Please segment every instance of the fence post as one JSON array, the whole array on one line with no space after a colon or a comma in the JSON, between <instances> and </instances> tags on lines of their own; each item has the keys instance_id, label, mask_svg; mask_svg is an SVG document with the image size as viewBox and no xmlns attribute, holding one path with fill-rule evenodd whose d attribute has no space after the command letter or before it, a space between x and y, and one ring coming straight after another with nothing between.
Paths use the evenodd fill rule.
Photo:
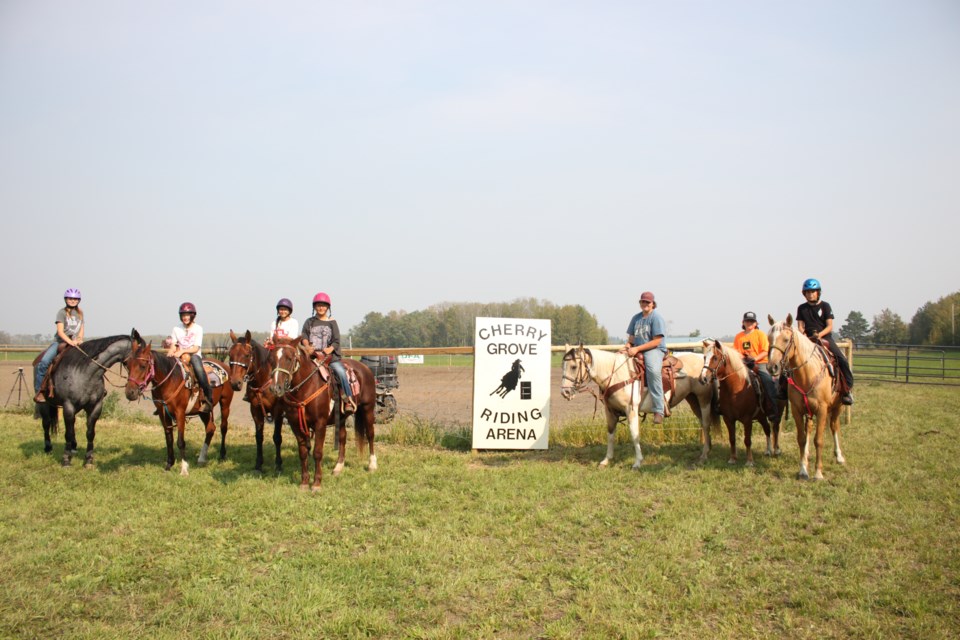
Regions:
<instances>
[{"instance_id":1,"label":"fence post","mask_svg":"<svg viewBox=\"0 0 960 640\"><path fill-rule=\"evenodd\" d=\"M905 374L906 382L909 383L910 373L910 347L908 344L906 351L907 351L906 358L906 372Z\"/></svg>"}]
</instances>

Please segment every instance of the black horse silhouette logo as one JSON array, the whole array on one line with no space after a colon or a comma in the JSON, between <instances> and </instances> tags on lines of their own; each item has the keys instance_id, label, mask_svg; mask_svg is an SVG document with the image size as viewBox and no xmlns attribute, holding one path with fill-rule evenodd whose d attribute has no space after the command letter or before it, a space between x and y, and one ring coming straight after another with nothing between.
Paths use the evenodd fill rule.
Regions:
<instances>
[{"instance_id":1,"label":"black horse silhouette logo","mask_svg":"<svg viewBox=\"0 0 960 640\"><path fill-rule=\"evenodd\" d=\"M509 372L502 376L500 384L490 395L496 394L505 399L507 394L515 389L521 376L521 372L525 371L521 364L521 360L517 359L513 363Z\"/></svg>"}]
</instances>

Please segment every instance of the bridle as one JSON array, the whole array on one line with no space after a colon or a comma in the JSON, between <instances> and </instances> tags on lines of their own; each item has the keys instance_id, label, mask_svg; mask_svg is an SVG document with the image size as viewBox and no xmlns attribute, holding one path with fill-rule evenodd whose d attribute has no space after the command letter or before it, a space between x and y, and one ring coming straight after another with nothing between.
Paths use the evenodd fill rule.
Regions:
<instances>
[{"instance_id":1,"label":"bridle","mask_svg":"<svg viewBox=\"0 0 960 640\"><path fill-rule=\"evenodd\" d=\"M565 371L565 366L562 375L562 380L571 382L573 387L567 387L575 393L585 390L591 378L590 368L592 364L592 357L588 361L589 351L581 348L571 349L563 358L563 362L575 362L579 363L575 377L568 376Z\"/></svg>"},{"instance_id":2,"label":"bridle","mask_svg":"<svg viewBox=\"0 0 960 640\"><path fill-rule=\"evenodd\" d=\"M713 348L713 353L719 355L715 356L718 358L717 363L714 367L710 367L707 361L705 360L701 373L702 375L703 370L709 371L712 376L719 382L733 375L732 371L721 378L718 373L720 368L726 365L727 361L727 356L722 346L718 341L715 341ZM709 361L713 361L713 356Z\"/></svg>"},{"instance_id":3,"label":"bridle","mask_svg":"<svg viewBox=\"0 0 960 640\"><path fill-rule=\"evenodd\" d=\"M278 388L280 385L280 375L285 373L288 377L291 385L294 380L294 375L299 371L301 366L299 357L293 357L294 364L291 369L287 369L280 366L280 359L285 357L282 350L289 347L279 346L275 350L277 357L277 365L273 370L274 383ZM288 388L285 393L291 394L296 391L308 381L314 374L319 375L319 371L315 368L313 372L295 385ZM300 347L292 346L288 348L296 350Z\"/></svg>"}]
</instances>

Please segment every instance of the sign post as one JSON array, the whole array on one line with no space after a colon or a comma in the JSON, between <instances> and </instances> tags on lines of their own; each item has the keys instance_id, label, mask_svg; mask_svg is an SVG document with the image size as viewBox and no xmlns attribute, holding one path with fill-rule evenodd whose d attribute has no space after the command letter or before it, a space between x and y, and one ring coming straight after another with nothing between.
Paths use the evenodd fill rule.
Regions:
<instances>
[{"instance_id":1,"label":"sign post","mask_svg":"<svg viewBox=\"0 0 960 640\"><path fill-rule=\"evenodd\" d=\"M537 319L480 318L476 318L473 403L473 432L472 445L474 449L547 449L549 440L549 416L551 376L551 347L550 320Z\"/></svg>"}]
</instances>

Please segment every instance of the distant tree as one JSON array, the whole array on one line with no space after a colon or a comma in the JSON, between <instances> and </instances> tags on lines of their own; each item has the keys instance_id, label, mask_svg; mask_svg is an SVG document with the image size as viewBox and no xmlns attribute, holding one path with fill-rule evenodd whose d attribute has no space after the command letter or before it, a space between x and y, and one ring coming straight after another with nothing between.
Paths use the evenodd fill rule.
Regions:
<instances>
[{"instance_id":1,"label":"distant tree","mask_svg":"<svg viewBox=\"0 0 960 640\"><path fill-rule=\"evenodd\" d=\"M915 344L929 344L952 345L960 344L960 339L957 335L957 322L960 311L960 291L941 298L935 302L928 302L919 309L910 322L909 331L910 343Z\"/></svg>"},{"instance_id":2,"label":"distant tree","mask_svg":"<svg viewBox=\"0 0 960 640\"><path fill-rule=\"evenodd\" d=\"M899 315L889 309L883 309L879 314L874 316L873 321L873 342L881 344L903 344L908 340L909 332L907 326Z\"/></svg>"},{"instance_id":3,"label":"distant tree","mask_svg":"<svg viewBox=\"0 0 960 640\"><path fill-rule=\"evenodd\" d=\"M0 331L0 344L12 344L12 340L10 334L4 331Z\"/></svg>"},{"instance_id":4,"label":"distant tree","mask_svg":"<svg viewBox=\"0 0 960 640\"><path fill-rule=\"evenodd\" d=\"M849 339L856 343L864 342L870 334L870 325L864 317L862 313L858 311L851 311L848 315L844 324L840 329L840 333L843 338Z\"/></svg>"},{"instance_id":5,"label":"distant tree","mask_svg":"<svg viewBox=\"0 0 960 640\"><path fill-rule=\"evenodd\" d=\"M701 333L700 329L696 329L689 333L689 337L693 338L697 338L700 337Z\"/></svg>"}]
</instances>

